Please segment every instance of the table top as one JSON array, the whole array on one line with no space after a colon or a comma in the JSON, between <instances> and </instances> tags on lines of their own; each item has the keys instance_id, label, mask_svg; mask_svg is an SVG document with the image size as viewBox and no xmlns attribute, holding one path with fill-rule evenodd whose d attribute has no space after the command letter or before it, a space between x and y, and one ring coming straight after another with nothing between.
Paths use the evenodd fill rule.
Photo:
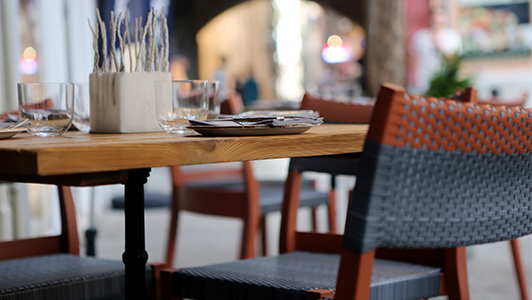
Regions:
<instances>
[{"instance_id":1,"label":"table top","mask_svg":"<svg viewBox=\"0 0 532 300\"><path fill-rule=\"evenodd\" d=\"M197 164L308 156L352 153L361 152L368 129L368 125L339 125L323 124L301 134L287 135L233 137L205 137L200 135L181 137L163 132L130 134L92 134L71 131L59 137L45 138L34 137L24 133L9 139L0 140L0 180L8 180L19 181L20 177L48 177L81 174L85 175L107 173L111 176L122 176L120 172L132 169ZM98 184L98 182L86 182L82 185ZM114 179L119 182L123 180L119 178ZM38 182L40 180L23 180ZM42 180L46 182L55 180Z\"/></svg>"}]
</instances>

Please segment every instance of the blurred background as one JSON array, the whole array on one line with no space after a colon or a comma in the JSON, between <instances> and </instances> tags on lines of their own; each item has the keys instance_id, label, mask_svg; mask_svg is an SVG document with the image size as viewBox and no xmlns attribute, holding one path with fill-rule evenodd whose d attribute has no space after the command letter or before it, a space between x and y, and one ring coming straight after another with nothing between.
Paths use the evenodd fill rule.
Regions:
<instances>
[{"instance_id":1,"label":"blurred background","mask_svg":"<svg viewBox=\"0 0 532 300\"><path fill-rule=\"evenodd\" d=\"M248 109L287 107L297 107L305 92L345 101L372 101L382 81L393 82L406 87L409 91L423 94L435 89L435 78L443 78L446 83L465 81L478 89L480 101L498 104L532 106L530 97L532 86L532 31L530 22L531 2L512 0L251 0L0 0L0 111L17 109L16 82L87 82L94 63L93 41L88 22L96 24L98 9L104 22L108 22L111 10L129 14L129 29L134 28L134 18L147 15L152 6L159 12L164 6L170 33L170 70L174 79L196 78L223 81L222 95L239 92ZM47 186L3 183L0 187L0 240L58 232L60 228L54 189ZM107 244L121 237L122 211L111 211L111 200L124 192L120 185L94 188L76 188L75 193L81 235L90 226L100 229L97 247L103 256L120 255L122 250ZM256 177L282 179L286 174L286 160L256 162ZM169 194L169 178L167 169L154 169L146 190ZM148 226L161 226L154 235L164 237L166 210L148 213ZM453 78L444 72L449 59L454 60L457 71ZM530 273L530 243L526 244L527 268ZM115 228L117 233L101 232L103 228ZM220 260L236 259L236 250L234 255Z\"/></svg>"},{"instance_id":2,"label":"blurred background","mask_svg":"<svg viewBox=\"0 0 532 300\"><path fill-rule=\"evenodd\" d=\"M432 46L417 40L415 34L424 29L431 29L443 45L456 43L436 33L435 22L443 22L445 29L457 31L461 44L453 46L436 46L436 50L444 54L463 53L460 69L461 77L471 78L482 98L490 98L495 93L502 101L520 97L525 92L529 95L527 84L530 80L532 35L530 25L530 1L506 0L381 0L377 1L361 0L344 1L338 0L307 1L303 0L200 0L196 1L174 0L4 0L1 4L2 71L0 75L0 109L15 108L16 96L13 82L50 81L67 81L84 82L92 71L93 52L92 37L87 20L95 24L97 7L104 22L108 23L111 10L121 14L129 11L129 29L134 30L134 17L145 16L152 7L159 11L164 6L170 29L170 64L174 78L220 79L224 82L224 91L237 91L242 94L247 106L257 101L300 101L305 91L339 99L351 99L362 96L374 96L380 82L390 81L412 88L420 80L429 80L430 74L423 79L423 49ZM434 11L442 11L443 21L435 21Z\"/></svg>"}]
</instances>

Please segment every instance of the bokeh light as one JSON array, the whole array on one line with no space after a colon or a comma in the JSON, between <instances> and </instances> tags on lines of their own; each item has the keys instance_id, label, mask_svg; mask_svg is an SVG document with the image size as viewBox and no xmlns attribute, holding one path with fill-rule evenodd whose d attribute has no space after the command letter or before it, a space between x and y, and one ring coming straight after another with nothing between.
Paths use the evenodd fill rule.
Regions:
<instances>
[{"instance_id":1,"label":"bokeh light","mask_svg":"<svg viewBox=\"0 0 532 300\"><path fill-rule=\"evenodd\" d=\"M22 57L19 62L19 69L21 73L29 75L34 74L37 72L38 68L38 63L36 59L37 55L37 54L36 50L32 47L27 47L24 51Z\"/></svg>"},{"instance_id":2,"label":"bokeh light","mask_svg":"<svg viewBox=\"0 0 532 300\"><path fill-rule=\"evenodd\" d=\"M327 40L327 42L323 45L322 52L322 57L325 62L330 63L340 63L348 61L352 58L351 52L348 46L343 42L341 37L337 35L331 35Z\"/></svg>"}]
</instances>

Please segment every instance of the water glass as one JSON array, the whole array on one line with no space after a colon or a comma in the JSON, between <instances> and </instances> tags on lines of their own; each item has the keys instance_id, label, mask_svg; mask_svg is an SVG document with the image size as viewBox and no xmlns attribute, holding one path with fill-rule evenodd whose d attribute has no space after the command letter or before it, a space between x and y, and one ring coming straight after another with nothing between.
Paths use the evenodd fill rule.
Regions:
<instances>
[{"instance_id":1,"label":"water glass","mask_svg":"<svg viewBox=\"0 0 532 300\"><path fill-rule=\"evenodd\" d=\"M208 112L207 91L207 81L199 80L179 80L175 81L161 81L155 82L155 88L157 119L158 123L166 132L181 135L185 135L194 132L186 128L189 124L189 120L203 120L207 119Z\"/></svg>"},{"instance_id":2,"label":"water glass","mask_svg":"<svg viewBox=\"0 0 532 300\"><path fill-rule=\"evenodd\" d=\"M219 117L220 113L220 101L221 103L220 94L220 82L218 81L209 81L208 84L208 115L207 119L216 119Z\"/></svg>"},{"instance_id":3,"label":"water glass","mask_svg":"<svg viewBox=\"0 0 532 300\"><path fill-rule=\"evenodd\" d=\"M28 119L29 123L27 130L31 135L42 137L59 136L68 130L72 123L74 108L74 83L18 83L19 117L22 119Z\"/></svg>"},{"instance_id":4,"label":"water glass","mask_svg":"<svg viewBox=\"0 0 532 300\"><path fill-rule=\"evenodd\" d=\"M74 111L73 124L79 131L86 132L90 132L90 104L89 83L74 83Z\"/></svg>"}]
</instances>

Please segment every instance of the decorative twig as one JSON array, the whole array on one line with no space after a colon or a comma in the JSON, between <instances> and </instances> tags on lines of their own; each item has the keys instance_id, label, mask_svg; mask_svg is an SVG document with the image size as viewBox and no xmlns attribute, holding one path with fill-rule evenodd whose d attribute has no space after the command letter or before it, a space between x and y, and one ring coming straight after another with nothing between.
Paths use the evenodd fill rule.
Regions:
<instances>
[{"instance_id":1,"label":"decorative twig","mask_svg":"<svg viewBox=\"0 0 532 300\"><path fill-rule=\"evenodd\" d=\"M164 72L169 72L169 50L170 46L169 41L169 34L167 22L167 18L165 16L164 19L165 39L164 37L165 50L163 64L164 68L163 69Z\"/></svg>"},{"instance_id":2,"label":"decorative twig","mask_svg":"<svg viewBox=\"0 0 532 300\"><path fill-rule=\"evenodd\" d=\"M153 55L153 65L149 68L152 69L155 71L159 71L158 68L158 52L157 37L156 33L157 25L157 16L155 11L154 10L154 15L152 27L153 39L152 47L153 47L152 51Z\"/></svg>"},{"instance_id":3,"label":"decorative twig","mask_svg":"<svg viewBox=\"0 0 532 300\"><path fill-rule=\"evenodd\" d=\"M152 47L153 39L153 34L152 25L153 13L154 9L152 8L149 13L147 21L145 25L144 36L147 32L148 44L147 42L146 53L146 58L144 68L145 66L145 71L150 72L153 65L153 45Z\"/></svg>"},{"instance_id":4,"label":"decorative twig","mask_svg":"<svg viewBox=\"0 0 532 300\"><path fill-rule=\"evenodd\" d=\"M139 52L137 58L137 63L136 72L142 72L144 69L145 56L144 55L145 41L147 30L146 32L146 27L142 28L142 17L140 17L139 28L140 26L139 34L140 32L139 39L140 40L139 47ZM148 26L150 22L146 22L146 26Z\"/></svg>"},{"instance_id":5,"label":"decorative twig","mask_svg":"<svg viewBox=\"0 0 532 300\"><path fill-rule=\"evenodd\" d=\"M129 72L136 72L169 71L168 54L169 56L169 34L167 24L167 20L164 16L164 6L160 15L160 32L159 36L160 44L160 50L157 41L157 13L153 7L150 11L145 24L142 26L142 16L135 18L135 28L134 35L135 39L133 48L128 25L128 11L126 11L122 19L122 13L117 15L111 10L109 26L110 36L109 55L108 57L106 28L98 9L97 12L98 21L94 29L89 19L89 26L93 36L93 46L95 53L93 72L126 72L126 50L129 54ZM103 45L101 55L98 46L98 40L101 35ZM99 61L103 57L103 63L100 68ZM116 46L118 36L119 52ZM124 22L124 31L122 31L122 23ZM135 68L132 67L135 60Z\"/></svg>"},{"instance_id":6,"label":"decorative twig","mask_svg":"<svg viewBox=\"0 0 532 300\"><path fill-rule=\"evenodd\" d=\"M104 22L102 21L99 9L97 9L97 13L98 21L100 25L100 31L102 38L102 45L103 59L103 63L102 68L103 72L109 72L109 70L107 62L108 57L107 56L107 41L106 28Z\"/></svg>"},{"instance_id":7,"label":"decorative twig","mask_svg":"<svg viewBox=\"0 0 532 300\"><path fill-rule=\"evenodd\" d=\"M164 56L165 50L164 51L165 48L163 36L164 36L164 6L161 11L160 18L160 32L159 36L160 48L159 62L157 67L156 65L156 70L162 72Z\"/></svg>"},{"instance_id":8,"label":"decorative twig","mask_svg":"<svg viewBox=\"0 0 532 300\"><path fill-rule=\"evenodd\" d=\"M116 40L117 34L116 36L117 26L117 15L115 15L113 11L111 11L110 22L110 36L111 40L110 49L110 56L111 62L110 71L118 71L119 69L119 65L117 56L116 51Z\"/></svg>"},{"instance_id":9,"label":"decorative twig","mask_svg":"<svg viewBox=\"0 0 532 300\"><path fill-rule=\"evenodd\" d=\"M138 18L135 18L135 53L135 58L137 69L138 67L138 45L139 41L138 28ZM132 69L132 72L136 71Z\"/></svg>"},{"instance_id":10,"label":"decorative twig","mask_svg":"<svg viewBox=\"0 0 532 300\"><path fill-rule=\"evenodd\" d=\"M126 43L129 56L129 72L132 72L133 63L133 59L131 53L131 43L129 30L128 25L128 10L126 10L124 21L125 25L125 43Z\"/></svg>"},{"instance_id":11,"label":"decorative twig","mask_svg":"<svg viewBox=\"0 0 532 300\"><path fill-rule=\"evenodd\" d=\"M98 72L100 71L99 66L99 57L98 38L99 30L98 22L96 22L95 27L95 31L91 25L90 19L88 19L88 23L93 36L93 49L95 53L94 60L93 73Z\"/></svg>"},{"instance_id":12,"label":"decorative twig","mask_svg":"<svg viewBox=\"0 0 532 300\"><path fill-rule=\"evenodd\" d=\"M117 31L120 47L120 65L119 72L124 72L125 68L124 58L125 54L125 38L122 37L121 30L122 21L123 21L122 17L122 13L120 13L118 18Z\"/></svg>"}]
</instances>

